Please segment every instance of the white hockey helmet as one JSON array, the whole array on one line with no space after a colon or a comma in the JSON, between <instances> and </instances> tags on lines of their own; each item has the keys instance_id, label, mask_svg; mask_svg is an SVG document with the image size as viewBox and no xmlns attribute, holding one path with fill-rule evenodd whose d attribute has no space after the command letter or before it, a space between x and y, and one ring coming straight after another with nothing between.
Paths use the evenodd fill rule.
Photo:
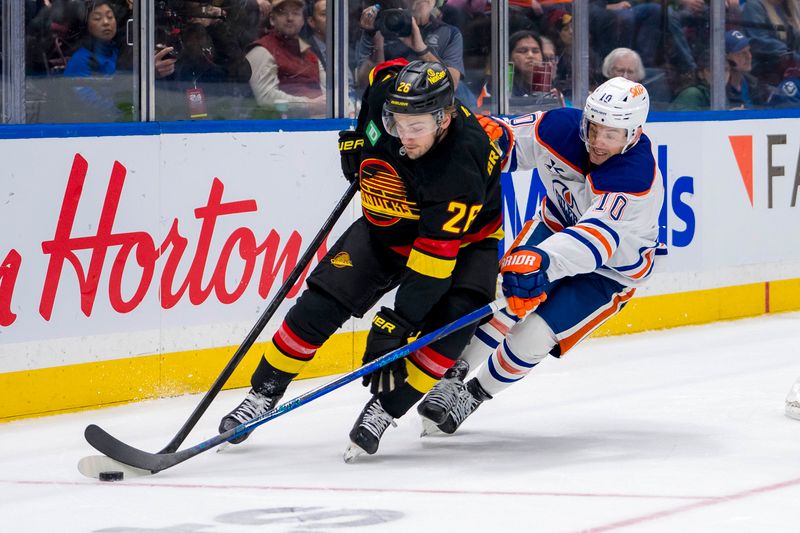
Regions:
<instances>
[{"instance_id":1,"label":"white hockey helmet","mask_svg":"<svg viewBox=\"0 0 800 533\"><path fill-rule=\"evenodd\" d=\"M586 145L587 151L589 150L588 133L588 121L601 125L625 129L627 142L622 151L624 153L636 144L635 138L638 128L644 126L649 110L649 96L647 91L641 84L622 77L615 77L603 83L587 98L582 117L580 134Z\"/></svg>"}]
</instances>

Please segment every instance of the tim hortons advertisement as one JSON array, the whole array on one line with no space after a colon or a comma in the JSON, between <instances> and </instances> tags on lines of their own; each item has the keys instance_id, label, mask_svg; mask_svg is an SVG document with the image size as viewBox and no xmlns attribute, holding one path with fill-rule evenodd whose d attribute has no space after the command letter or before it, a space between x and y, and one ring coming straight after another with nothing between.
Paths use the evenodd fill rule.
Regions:
<instances>
[{"instance_id":1,"label":"tim hortons advertisement","mask_svg":"<svg viewBox=\"0 0 800 533\"><path fill-rule=\"evenodd\" d=\"M2 228L0 286L0 372L118 357L235 343L242 338L271 297L276 292L347 186L338 169L338 155L329 134L303 133L303 143L294 143L281 134L240 134L47 140L47 157L41 157L42 141L5 141L0 146L6 161L0 186L5 203L0 214ZM328 239L335 239L353 219L349 209ZM287 297L292 300L301 289L308 269ZM325 242L317 254L317 260L328 250Z\"/></svg>"},{"instance_id":2,"label":"tim hortons advertisement","mask_svg":"<svg viewBox=\"0 0 800 533\"><path fill-rule=\"evenodd\" d=\"M0 197L3 203L0 215L0 373L117 358L234 344L242 340L348 185L340 175L335 132L280 132L5 140L0 143ZM776 279L800 278L800 210L798 206L800 133L791 119L702 123L654 123L646 128L667 189L660 224L660 239L670 250L658 259L656 275L644 294L678 292ZM535 171L503 176L506 236L511 238L525 219L533 215L542 195ZM267 339L302 286L302 278L261 337ZM327 243L332 243L360 211L355 203L337 225Z\"/></svg>"}]
</instances>

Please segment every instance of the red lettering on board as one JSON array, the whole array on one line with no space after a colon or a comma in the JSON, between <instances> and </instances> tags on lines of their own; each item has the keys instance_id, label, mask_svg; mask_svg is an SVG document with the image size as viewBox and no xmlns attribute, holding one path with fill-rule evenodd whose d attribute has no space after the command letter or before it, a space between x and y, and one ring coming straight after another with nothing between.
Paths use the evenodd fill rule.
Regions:
<instances>
[{"instance_id":1,"label":"red lettering on board","mask_svg":"<svg viewBox=\"0 0 800 533\"><path fill-rule=\"evenodd\" d=\"M10 326L16 319L16 314L12 312L11 308L14 289L22 260L21 256L16 250L12 249L8 253L0 266L0 326Z\"/></svg>"},{"instance_id":2,"label":"red lettering on board","mask_svg":"<svg viewBox=\"0 0 800 533\"><path fill-rule=\"evenodd\" d=\"M88 162L79 154L75 154L53 239L42 243L42 251L50 256L39 307L40 315L50 321L65 264L71 266L78 281L81 311L87 316L91 316L107 256L115 253L108 279L108 296L111 307L120 314L135 310L146 296L156 274L158 260L164 260L158 285L161 307L167 309L174 307L187 295L192 305L200 305L213 294L221 304L235 303L245 292L258 266L258 256L264 253L257 291L262 298L267 297L281 268L284 282L296 264L301 251L302 239L297 230L292 233L281 252L279 234L273 229L260 244L250 228L240 227L230 233L216 258L209 256L218 220L222 217L258 211L256 201L252 199L228 202L223 202L224 184L217 177L213 180L206 205L194 210L195 218L202 221L193 257L185 257L190 241L180 233L178 218L174 219L162 243L157 247L150 233L142 231L114 233L113 228L127 171L120 162L114 163L95 235L73 237L73 226L88 171ZM228 287L229 268L240 261L242 268L235 286ZM294 297L300 289L309 270L309 265L287 296ZM84 267L76 252L82 250L91 250L88 268ZM183 259L190 262L183 280L175 280ZM133 294L126 298L123 294L123 279L127 288L138 275ZM327 248L324 242L316 254L318 260L325 256ZM139 269L136 273L126 272L134 258ZM204 281L207 270L212 274Z\"/></svg>"}]
</instances>

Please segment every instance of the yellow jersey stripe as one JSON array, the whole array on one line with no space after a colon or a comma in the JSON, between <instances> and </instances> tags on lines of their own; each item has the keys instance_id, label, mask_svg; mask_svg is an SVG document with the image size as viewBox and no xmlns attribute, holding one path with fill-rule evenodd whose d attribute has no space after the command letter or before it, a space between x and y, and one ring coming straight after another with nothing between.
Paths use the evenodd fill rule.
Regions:
<instances>
[{"instance_id":1,"label":"yellow jersey stripe","mask_svg":"<svg viewBox=\"0 0 800 533\"><path fill-rule=\"evenodd\" d=\"M419 368L410 360L406 358L405 362L408 375L407 381L413 388L422 393L426 393L432 389L439 380L430 376Z\"/></svg>"},{"instance_id":2,"label":"yellow jersey stripe","mask_svg":"<svg viewBox=\"0 0 800 533\"><path fill-rule=\"evenodd\" d=\"M298 359L290 357L281 352L275 345L274 343L270 342L265 350L264 357L269 364L281 371L293 374L298 374L308 361Z\"/></svg>"},{"instance_id":3,"label":"yellow jersey stripe","mask_svg":"<svg viewBox=\"0 0 800 533\"><path fill-rule=\"evenodd\" d=\"M407 267L414 271L427 276L439 279L446 279L450 277L454 268L456 263L456 259L442 259L428 255L416 249L412 249L409 255L407 263Z\"/></svg>"}]
</instances>

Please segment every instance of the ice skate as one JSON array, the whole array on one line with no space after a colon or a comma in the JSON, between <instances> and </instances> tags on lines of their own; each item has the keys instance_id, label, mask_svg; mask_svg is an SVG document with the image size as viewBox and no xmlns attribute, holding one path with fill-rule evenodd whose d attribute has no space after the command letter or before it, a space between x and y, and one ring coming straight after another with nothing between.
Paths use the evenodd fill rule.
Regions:
<instances>
[{"instance_id":1,"label":"ice skate","mask_svg":"<svg viewBox=\"0 0 800 533\"><path fill-rule=\"evenodd\" d=\"M434 426L443 423L449 413L455 406L461 390L465 387L464 380L469 372L469 364L462 360L457 360L451 368L446 372L441 380L430 390L417 407L417 411L423 419L423 429L425 425L425 419L432 422ZM425 428L422 433L425 434Z\"/></svg>"},{"instance_id":2,"label":"ice skate","mask_svg":"<svg viewBox=\"0 0 800 533\"><path fill-rule=\"evenodd\" d=\"M351 463L359 456L365 454L372 455L377 451L381 437L389 425L396 426L394 418L385 411L377 396L374 396L367 404L359 416L349 435L351 441L344 453L344 459L346 463Z\"/></svg>"},{"instance_id":3,"label":"ice skate","mask_svg":"<svg viewBox=\"0 0 800 533\"><path fill-rule=\"evenodd\" d=\"M480 405L484 401L492 398L489 394L484 391L477 380L473 377L460 391L456 405L449 413L445 421L437 426L443 432L447 434L453 434L460 426Z\"/></svg>"},{"instance_id":4,"label":"ice skate","mask_svg":"<svg viewBox=\"0 0 800 533\"><path fill-rule=\"evenodd\" d=\"M221 419L218 432L223 433L241 424L261 416L273 408L274 408L282 396L282 394L272 395L266 395L256 391L251 388L244 400L233 410ZM242 442L250 435L248 433L228 441L232 444L237 444Z\"/></svg>"}]
</instances>

